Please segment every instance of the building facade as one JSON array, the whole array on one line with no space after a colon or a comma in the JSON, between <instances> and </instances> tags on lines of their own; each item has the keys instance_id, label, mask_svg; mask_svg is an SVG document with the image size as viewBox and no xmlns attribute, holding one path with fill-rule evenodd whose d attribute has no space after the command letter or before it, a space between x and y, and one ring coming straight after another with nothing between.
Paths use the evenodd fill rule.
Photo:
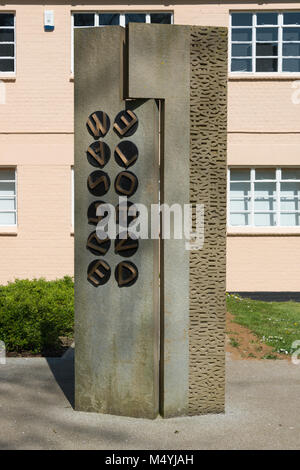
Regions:
<instances>
[{"instance_id":1,"label":"building facade","mask_svg":"<svg viewBox=\"0 0 300 470\"><path fill-rule=\"evenodd\" d=\"M44 277L51 279L73 273L73 198L72 194L73 136L73 30L79 27L102 27L108 24L126 25L128 21L225 26L229 28L228 102L228 229L227 290L237 292L300 292L300 9L299 2L266 2L262 4L254 1L211 2L207 0L194 3L182 2L166 6L158 3L129 6L125 4L103 5L96 2L77 5L59 1L54 5L47 2L20 3L6 2L0 8L0 284L18 278Z\"/></svg>"}]
</instances>

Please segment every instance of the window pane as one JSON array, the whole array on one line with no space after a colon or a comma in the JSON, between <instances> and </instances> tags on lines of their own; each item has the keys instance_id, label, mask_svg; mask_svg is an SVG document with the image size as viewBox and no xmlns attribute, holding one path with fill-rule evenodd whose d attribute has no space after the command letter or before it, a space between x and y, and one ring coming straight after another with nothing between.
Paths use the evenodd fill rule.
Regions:
<instances>
[{"instance_id":1,"label":"window pane","mask_svg":"<svg viewBox=\"0 0 300 470\"><path fill-rule=\"evenodd\" d=\"M254 210L257 211L275 211L277 206L276 201L275 199L270 198L268 199L256 199L254 202Z\"/></svg>"},{"instance_id":2,"label":"window pane","mask_svg":"<svg viewBox=\"0 0 300 470\"><path fill-rule=\"evenodd\" d=\"M285 72L300 72L300 59L283 59L283 61L282 70Z\"/></svg>"},{"instance_id":3,"label":"window pane","mask_svg":"<svg viewBox=\"0 0 300 470\"><path fill-rule=\"evenodd\" d=\"M230 201L230 211L238 212L239 211L249 211L250 209L250 200L248 197L247 199L233 200Z\"/></svg>"},{"instance_id":4,"label":"window pane","mask_svg":"<svg viewBox=\"0 0 300 470\"><path fill-rule=\"evenodd\" d=\"M276 170L274 169L262 168L264 169L256 169L255 172L255 179L258 180L266 180L270 179L275 180L276 178Z\"/></svg>"},{"instance_id":5,"label":"window pane","mask_svg":"<svg viewBox=\"0 0 300 470\"><path fill-rule=\"evenodd\" d=\"M300 28L283 28L283 41L300 41Z\"/></svg>"},{"instance_id":6,"label":"window pane","mask_svg":"<svg viewBox=\"0 0 300 470\"><path fill-rule=\"evenodd\" d=\"M265 198L270 197L275 197L276 193L276 183L270 182L258 182L260 183L255 183L255 198L261 197Z\"/></svg>"},{"instance_id":7,"label":"window pane","mask_svg":"<svg viewBox=\"0 0 300 470\"><path fill-rule=\"evenodd\" d=\"M3 72L13 72L14 70L14 59L0 59L0 71Z\"/></svg>"},{"instance_id":8,"label":"window pane","mask_svg":"<svg viewBox=\"0 0 300 470\"><path fill-rule=\"evenodd\" d=\"M0 169L0 181L7 180L15 180L15 170L11 169Z\"/></svg>"},{"instance_id":9,"label":"window pane","mask_svg":"<svg viewBox=\"0 0 300 470\"><path fill-rule=\"evenodd\" d=\"M230 198L241 198L245 197L250 196L250 183L231 183L230 186Z\"/></svg>"},{"instance_id":10,"label":"window pane","mask_svg":"<svg viewBox=\"0 0 300 470\"><path fill-rule=\"evenodd\" d=\"M0 14L0 26L14 26L14 14Z\"/></svg>"},{"instance_id":11,"label":"window pane","mask_svg":"<svg viewBox=\"0 0 300 470\"><path fill-rule=\"evenodd\" d=\"M299 226L300 224L300 219L299 214L287 214L281 213L280 218L280 222L282 226Z\"/></svg>"},{"instance_id":12,"label":"window pane","mask_svg":"<svg viewBox=\"0 0 300 470\"><path fill-rule=\"evenodd\" d=\"M15 210L15 200L14 198L10 199L4 199L0 198L0 211Z\"/></svg>"},{"instance_id":13,"label":"window pane","mask_svg":"<svg viewBox=\"0 0 300 470\"><path fill-rule=\"evenodd\" d=\"M294 43L283 43L283 56L300 56L300 44Z\"/></svg>"},{"instance_id":14,"label":"window pane","mask_svg":"<svg viewBox=\"0 0 300 470\"><path fill-rule=\"evenodd\" d=\"M79 27L95 26L94 25L94 19L95 15L92 13L80 13L78 14L74 14L74 26Z\"/></svg>"},{"instance_id":15,"label":"window pane","mask_svg":"<svg viewBox=\"0 0 300 470\"><path fill-rule=\"evenodd\" d=\"M0 42L14 42L14 29L0 29Z\"/></svg>"},{"instance_id":16,"label":"window pane","mask_svg":"<svg viewBox=\"0 0 300 470\"><path fill-rule=\"evenodd\" d=\"M300 12L287 12L283 14L283 23L286 24L300 24Z\"/></svg>"},{"instance_id":17,"label":"window pane","mask_svg":"<svg viewBox=\"0 0 300 470\"><path fill-rule=\"evenodd\" d=\"M259 41L277 41L278 39L278 28L260 28L260 27L256 29L256 40Z\"/></svg>"},{"instance_id":18,"label":"window pane","mask_svg":"<svg viewBox=\"0 0 300 470\"><path fill-rule=\"evenodd\" d=\"M277 56L278 52L278 46L275 42L275 44L269 43L257 43L256 46L256 56Z\"/></svg>"},{"instance_id":19,"label":"window pane","mask_svg":"<svg viewBox=\"0 0 300 470\"><path fill-rule=\"evenodd\" d=\"M248 169L231 169L230 172L230 180L233 181L240 181L245 180L250 181L250 170Z\"/></svg>"},{"instance_id":20,"label":"window pane","mask_svg":"<svg viewBox=\"0 0 300 470\"><path fill-rule=\"evenodd\" d=\"M144 14L126 14L125 17L125 22L126 26L129 22L141 23L145 23L146 21L146 15Z\"/></svg>"},{"instance_id":21,"label":"window pane","mask_svg":"<svg viewBox=\"0 0 300 470\"><path fill-rule=\"evenodd\" d=\"M299 211L300 209L300 200L296 198L290 198L292 199L285 198L281 198L280 209L283 211Z\"/></svg>"},{"instance_id":22,"label":"window pane","mask_svg":"<svg viewBox=\"0 0 300 470\"><path fill-rule=\"evenodd\" d=\"M262 214L254 214L254 225L257 226L272 226L276 225L276 214L260 213Z\"/></svg>"},{"instance_id":23,"label":"window pane","mask_svg":"<svg viewBox=\"0 0 300 470\"><path fill-rule=\"evenodd\" d=\"M171 16L173 16L169 13L154 13L150 15L151 21L151 23L167 24L171 24Z\"/></svg>"},{"instance_id":24,"label":"window pane","mask_svg":"<svg viewBox=\"0 0 300 470\"><path fill-rule=\"evenodd\" d=\"M0 182L0 196L11 196L15 194L15 183L12 183Z\"/></svg>"},{"instance_id":25,"label":"window pane","mask_svg":"<svg viewBox=\"0 0 300 470\"><path fill-rule=\"evenodd\" d=\"M252 13L232 13L232 26L252 26Z\"/></svg>"},{"instance_id":26,"label":"window pane","mask_svg":"<svg viewBox=\"0 0 300 470\"><path fill-rule=\"evenodd\" d=\"M279 60L270 58L271 59L256 59L256 71L259 72L277 72L277 67L278 61Z\"/></svg>"},{"instance_id":27,"label":"window pane","mask_svg":"<svg viewBox=\"0 0 300 470\"><path fill-rule=\"evenodd\" d=\"M11 225L15 225L16 223L16 215L14 212L10 213L1 213L0 211L0 225L5 226Z\"/></svg>"},{"instance_id":28,"label":"window pane","mask_svg":"<svg viewBox=\"0 0 300 470\"><path fill-rule=\"evenodd\" d=\"M252 70L252 59L232 59L231 62L231 71L235 72L239 71L240 72L251 72Z\"/></svg>"},{"instance_id":29,"label":"window pane","mask_svg":"<svg viewBox=\"0 0 300 470\"><path fill-rule=\"evenodd\" d=\"M0 57L14 57L14 44L0 44Z\"/></svg>"},{"instance_id":30,"label":"window pane","mask_svg":"<svg viewBox=\"0 0 300 470\"><path fill-rule=\"evenodd\" d=\"M100 14L99 17L99 24L104 26L105 25L119 25L120 23L120 15L118 14Z\"/></svg>"},{"instance_id":31,"label":"window pane","mask_svg":"<svg viewBox=\"0 0 300 470\"><path fill-rule=\"evenodd\" d=\"M299 179L300 181L300 169L290 168L282 168L282 172L281 178L284 179L290 179L294 180L295 179Z\"/></svg>"},{"instance_id":32,"label":"window pane","mask_svg":"<svg viewBox=\"0 0 300 470\"><path fill-rule=\"evenodd\" d=\"M242 56L251 56L252 54L252 45L248 44L233 44L232 47L232 54L233 58L235 56L239 57Z\"/></svg>"},{"instance_id":33,"label":"window pane","mask_svg":"<svg viewBox=\"0 0 300 470\"><path fill-rule=\"evenodd\" d=\"M243 213L239 214L230 214L230 225L233 226L244 226L249 225L250 215L246 213L247 214Z\"/></svg>"},{"instance_id":34,"label":"window pane","mask_svg":"<svg viewBox=\"0 0 300 470\"><path fill-rule=\"evenodd\" d=\"M285 182L287 183L282 183L280 184L281 190L280 188L281 193L281 197L291 198L296 197L300 198L300 183L294 182Z\"/></svg>"},{"instance_id":35,"label":"window pane","mask_svg":"<svg viewBox=\"0 0 300 470\"><path fill-rule=\"evenodd\" d=\"M232 29L232 41L236 41L243 42L252 41L252 29L244 28L246 29Z\"/></svg>"},{"instance_id":36,"label":"window pane","mask_svg":"<svg viewBox=\"0 0 300 470\"><path fill-rule=\"evenodd\" d=\"M257 13L257 24L260 25L273 25L278 24L278 14L276 13Z\"/></svg>"}]
</instances>

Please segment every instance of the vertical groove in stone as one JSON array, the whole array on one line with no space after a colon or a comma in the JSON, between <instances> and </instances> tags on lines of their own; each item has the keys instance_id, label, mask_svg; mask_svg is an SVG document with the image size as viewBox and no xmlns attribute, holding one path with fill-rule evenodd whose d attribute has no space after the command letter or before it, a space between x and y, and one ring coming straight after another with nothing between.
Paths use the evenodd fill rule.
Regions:
<instances>
[{"instance_id":1,"label":"vertical groove in stone","mask_svg":"<svg viewBox=\"0 0 300 470\"><path fill-rule=\"evenodd\" d=\"M226 306L225 302L226 250L226 156L227 134L227 28L191 27L190 72L190 185L190 203L204 204L205 216L204 226L205 230L205 241L202 250L190 251L190 276L189 377L189 414L194 415L203 413L224 411L225 377L225 320Z\"/></svg>"}]
</instances>

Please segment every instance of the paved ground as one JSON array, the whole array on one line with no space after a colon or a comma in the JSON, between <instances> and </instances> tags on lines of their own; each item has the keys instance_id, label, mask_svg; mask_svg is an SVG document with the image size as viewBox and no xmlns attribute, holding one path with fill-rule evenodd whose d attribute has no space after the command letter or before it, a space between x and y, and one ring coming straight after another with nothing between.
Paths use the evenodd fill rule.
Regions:
<instances>
[{"instance_id":1,"label":"paved ground","mask_svg":"<svg viewBox=\"0 0 300 470\"><path fill-rule=\"evenodd\" d=\"M67 359L54 359L34 358L28 359L10 358L5 366L0 364L0 449L207 449L300 449L300 366L296 366L286 361L227 361L227 402L225 414L151 421L116 417L91 413L75 412L70 404L73 400L73 362L71 357Z\"/></svg>"}]
</instances>

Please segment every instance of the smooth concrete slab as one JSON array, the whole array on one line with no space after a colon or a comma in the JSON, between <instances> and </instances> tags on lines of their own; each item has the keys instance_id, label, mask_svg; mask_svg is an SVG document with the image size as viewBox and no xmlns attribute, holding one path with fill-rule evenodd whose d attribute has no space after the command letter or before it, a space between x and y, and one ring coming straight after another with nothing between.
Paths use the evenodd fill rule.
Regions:
<instances>
[{"instance_id":1,"label":"smooth concrete slab","mask_svg":"<svg viewBox=\"0 0 300 470\"><path fill-rule=\"evenodd\" d=\"M183 206L189 203L190 145L190 26L131 23L129 27L129 53L128 57L129 79L129 98L149 97L162 99L161 128L161 202L171 207L174 203ZM178 416L188 414L189 373L189 251L185 251L185 239L164 239L161 244L160 276L161 280L161 355L160 386L160 410L164 417Z\"/></svg>"},{"instance_id":2,"label":"smooth concrete slab","mask_svg":"<svg viewBox=\"0 0 300 470\"><path fill-rule=\"evenodd\" d=\"M132 257L124 258L114 251L114 239L109 250L104 256L96 256L86 249L87 238L96 227L88 224L87 210L91 203L98 200L117 206L119 198L115 190L115 182L118 174L125 170L115 162L114 150L122 140L112 129L116 115L125 109L133 110L138 119L138 128L133 135L123 140L129 140L137 146L139 153L138 161L128 169L138 178L138 188L129 200L133 203L141 203L147 207L158 202L159 171L158 166L158 110L154 100L138 100L127 102L123 99L123 62L125 29L117 26L109 28L91 28L75 31L75 290L76 386L75 401L77 410L154 418L158 413L158 289L159 276L158 269L158 240L140 240L138 250ZM110 188L104 196L95 197L87 190L87 181L89 174L96 170L87 160L86 151L93 140L86 127L88 116L96 111L104 111L110 117L110 131L100 140L110 146L111 158L102 170L108 174L111 182ZM111 277L106 284L95 287L87 281L87 269L90 263L101 258L111 267ZM123 260L133 262L138 270L138 279L133 286L119 288L115 278L115 268Z\"/></svg>"},{"instance_id":3,"label":"smooth concrete slab","mask_svg":"<svg viewBox=\"0 0 300 470\"><path fill-rule=\"evenodd\" d=\"M300 426L298 416L300 389L300 367L285 361L227 361L226 414L150 420L103 415L96 413L75 412L70 403L73 399L74 377L72 356L68 360L37 358L8 358L6 365L0 365L0 450L15 449L103 449L107 450L122 449L292 449L300 449Z\"/></svg>"}]
</instances>

